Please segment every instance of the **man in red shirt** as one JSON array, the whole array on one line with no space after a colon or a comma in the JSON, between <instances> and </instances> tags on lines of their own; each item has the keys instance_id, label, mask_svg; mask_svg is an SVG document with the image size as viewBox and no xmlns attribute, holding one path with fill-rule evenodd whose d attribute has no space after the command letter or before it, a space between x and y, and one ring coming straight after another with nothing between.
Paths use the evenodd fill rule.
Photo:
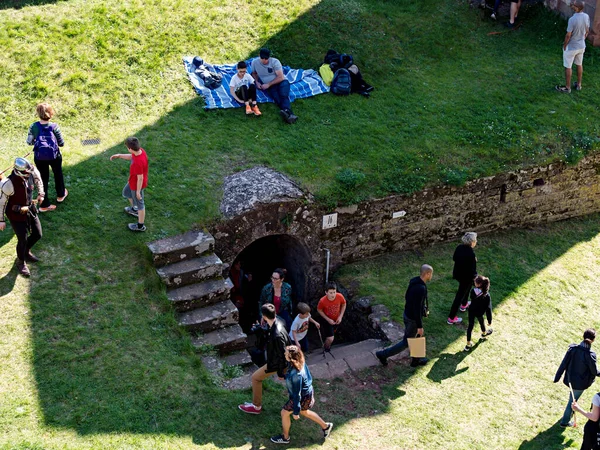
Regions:
<instances>
[{"instance_id":1,"label":"man in red shirt","mask_svg":"<svg viewBox=\"0 0 600 450\"><path fill-rule=\"evenodd\" d=\"M322 329L326 338L324 344L326 351L329 351L333 342L334 338L335 327L341 323L346 309L346 301L343 295L337 292L337 286L333 281L326 284L326 295L321 298L317 306L317 310L322 318L323 325Z\"/></svg>"},{"instance_id":2,"label":"man in red shirt","mask_svg":"<svg viewBox=\"0 0 600 450\"><path fill-rule=\"evenodd\" d=\"M128 228L132 231L137 231L142 232L146 231L145 218L144 190L148 185L148 160L146 152L141 146L139 140L135 137L130 137L126 139L125 144L128 150L129 154L115 154L110 157L111 161L115 159L123 159L131 161L129 178L128 182L123 189L122 195L129 200L130 206L124 209L126 213L138 218L137 223L132 223L128 224Z\"/></svg>"}]
</instances>

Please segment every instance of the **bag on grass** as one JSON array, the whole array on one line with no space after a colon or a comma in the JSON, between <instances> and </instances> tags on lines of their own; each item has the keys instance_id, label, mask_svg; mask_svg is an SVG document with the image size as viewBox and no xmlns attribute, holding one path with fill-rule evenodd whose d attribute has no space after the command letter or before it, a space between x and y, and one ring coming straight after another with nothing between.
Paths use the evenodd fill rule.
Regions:
<instances>
[{"instance_id":1,"label":"bag on grass","mask_svg":"<svg viewBox=\"0 0 600 450\"><path fill-rule=\"evenodd\" d=\"M36 122L38 130L38 135L36 138L33 149L35 158L39 160L53 160L59 157L60 153L59 147L54 132L54 125L50 124L43 126L38 122Z\"/></svg>"},{"instance_id":2,"label":"bag on grass","mask_svg":"<svg viewBox=\"0 0 600 450\"><path fill-rule=\"evenodd\" d=\"M324 83L328 86L330 86L332 81L334 77L334 74L329 65L330 64L322 64L319 69L319 73Z\"/></svg>"},{"instance_id":3,"label":"bag on grass","mask_svg":"<svg viewBox=\"0 0 600 450\"><path fill-rule=\"evenodd\" d=\"M350 73L347 69L341 68L335 72L332 82L331 80L330 90L333 94L338 95L350 95L352 86Z\"/></svg>"}]
</instances>

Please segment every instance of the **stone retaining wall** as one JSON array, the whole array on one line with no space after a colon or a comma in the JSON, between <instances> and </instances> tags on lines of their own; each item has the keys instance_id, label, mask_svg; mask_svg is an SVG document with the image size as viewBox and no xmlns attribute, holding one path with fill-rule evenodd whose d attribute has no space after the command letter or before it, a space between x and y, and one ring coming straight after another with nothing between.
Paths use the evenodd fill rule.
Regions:
<instances>
[{"instance_id":1,"label":"stone retaining wall","mask_svg":"<svg viewBox=\"0 0 600 450\"><path fill-rule=\"evenodd\" d=\"M600 46L600 0L584 0L585 4L584 12L588 14L590 18L591 26L590 33L587 39L595 46ZM566 18L570 18L573 13L572 9L570 7L572 0L545 0L545 5L550 9L556 11Z\"/></svg>"},{"instance_id":2,"label":"stone retaining wall","mask_svg":"<svg viewBox=\"0 0 600 450\"><path fill-rule=\"evenodd\" d=\"M262 237L277 234L294 235L313 257L305 269L310 281L306 291L310 295L321 292L325 269L325 247L331 251L331 270L350 262L386 253L427 246L433 243L456 239L465 231L487 232L500 229L526 227L588 214L600 211L600 154L587 157L575 166L558 163L475 180L461 187L446 186L424 190L413 195L396 195L330 211L323 209L308 200L301 200L265 205L228 221L216 225L210 230L216 238L215 251L225 262L231 263L246 246ZM337 213L337 227L322 230L323 215Z\"/></svg>"}]
</instances>

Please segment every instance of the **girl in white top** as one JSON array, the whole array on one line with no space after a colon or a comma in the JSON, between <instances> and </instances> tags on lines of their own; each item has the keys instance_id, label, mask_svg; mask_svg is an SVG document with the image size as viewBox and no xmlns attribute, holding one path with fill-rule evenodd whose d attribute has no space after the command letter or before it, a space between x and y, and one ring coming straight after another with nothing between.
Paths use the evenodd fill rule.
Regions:
<instances>
[{"instance_id":1,"label":"girl in white top","mask_svg":"<svg viewBox=\"0 0 600 450\"><path fill-rule=\"evenodd\" d=\"M254 80L247 72L247 65L244 61L240 61L237 65L237 74L232 77L230 83L230 93L237 102L242 103L246 105L246 114L248 115L252 114L259 116L262 114L258 108L256 100L256 88Z\"/></svg>"}]
</instances>

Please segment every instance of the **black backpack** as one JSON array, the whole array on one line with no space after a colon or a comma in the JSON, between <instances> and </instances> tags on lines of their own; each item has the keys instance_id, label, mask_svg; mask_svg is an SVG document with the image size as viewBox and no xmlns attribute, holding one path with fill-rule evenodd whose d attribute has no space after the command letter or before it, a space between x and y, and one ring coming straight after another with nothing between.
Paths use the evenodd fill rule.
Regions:
<instances>
[{"instance_id":1,"label":"black backpack","mask_svg":"<svg viewBox=\"0 0 600 450\"><path fill-rule=\"evenodd\" d=\"M33 149L35 159L42 160L53 160L59 157L60 153L59 147L54 132L54 124L49 124L44 126L38 122L36 122L38 130L38 135L36 138Z\"/></svg>"},{"instance_id":2,"label":"black backpack","mask_svg":"<svg viewBox=\"0 0 600 450\"><path fill-rule=\"evenodd\" d=\"M332 81L330 86L330 90L333 94L338 95L351 95L351 78L350 73L347 69L341 68L335 72L334 77Z\"/></svg>"}]
</instances>

